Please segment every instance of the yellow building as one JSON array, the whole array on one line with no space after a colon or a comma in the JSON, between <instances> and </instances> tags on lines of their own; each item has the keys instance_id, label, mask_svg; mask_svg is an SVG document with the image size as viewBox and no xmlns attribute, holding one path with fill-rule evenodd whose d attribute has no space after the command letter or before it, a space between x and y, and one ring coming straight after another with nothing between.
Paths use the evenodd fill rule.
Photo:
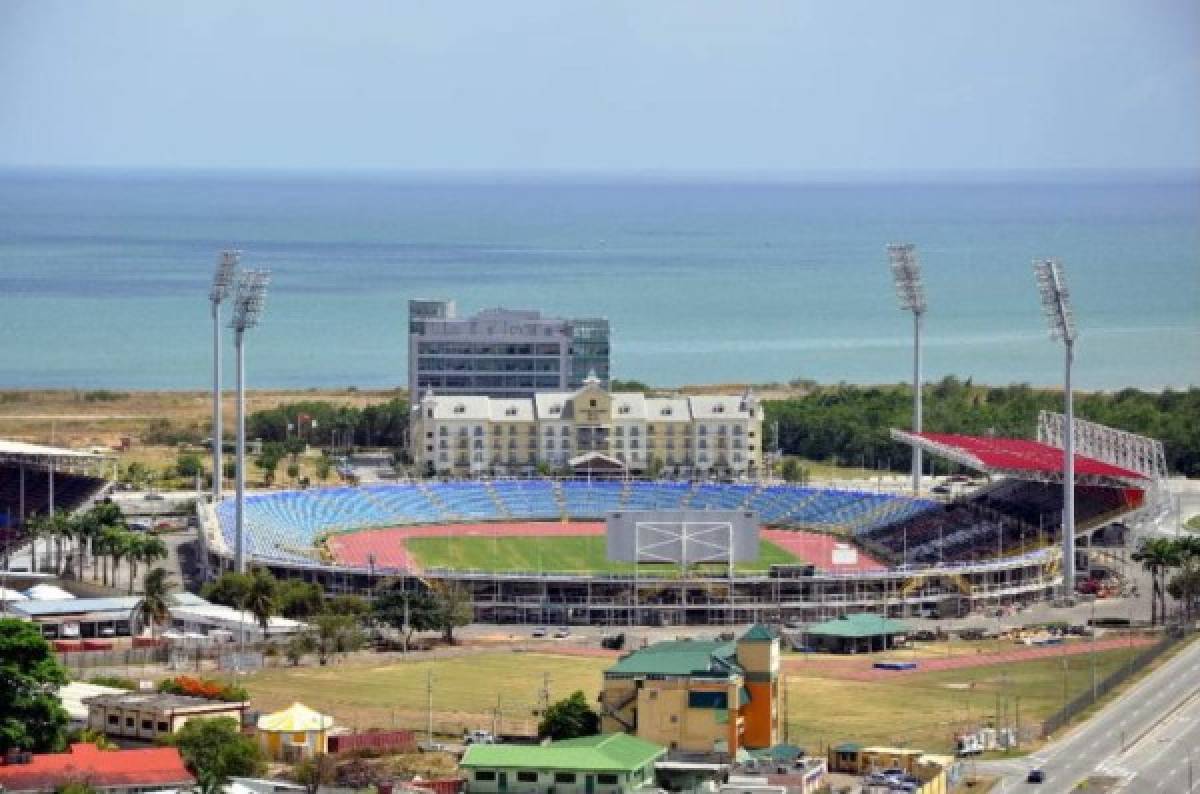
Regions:
<instances>
[{"instance_id":1,"label":"yellow building","mask_svg":"<svg viewBox=\"0 0 1200 794\"><path fill-rule=\"evenodd\" d=\"M259 718L257 724L260 743L267 757L275 760L294 761L326 752L328 733L334 722L332 717L323 715L297 702L285 709Z\"/></svg>"},{"instance_id":2,"label":"yellow building","mask_svg":"<svg viewBox=\"0 0 1200 794\"><path fill-rule=\"evenodd\" d=\"M710 475L724 477L756 476L761 471L763 406L750 389L740 395L720 395L649 397L639 392L608 392L598 378L590 377L574 392L536 392L532 398L495 398L466 395L437 395L428 390L413 408L411 434L415 462L428 473L483 476L533 473L540 464L560 470L577 457L595 452L616 462L625 473L640 474L654 471L673 476Z\"/></svg>"},{"instance_id":3,"label":"yellow building","mask_svg":"<svg viewBox=\"0 0 1200 794\"><path fill-rule=\"evenodd\" d=\"M600 697L603 732L625 731L673 750L734 756L740 748L766 748L777 744L779 733L779 640L769 629L756 625L735 642L684 640L663 642L629 653L604 673L604 686Z\"/></svg>"}]
</instances>

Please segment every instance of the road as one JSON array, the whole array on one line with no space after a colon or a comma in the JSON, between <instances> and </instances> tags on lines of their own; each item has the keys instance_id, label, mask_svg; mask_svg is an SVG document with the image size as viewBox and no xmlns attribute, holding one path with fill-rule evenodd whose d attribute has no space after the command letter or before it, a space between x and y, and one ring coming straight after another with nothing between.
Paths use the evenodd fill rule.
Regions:
<instances>
[{"instance_id":1,"label":"road","mask_svg":"<svg viewBox=\"0 0 1200 794\"><path fill-rule=\"evenodd\" d=\"M1092 777L1118 778L1122 790L1130 792L1200 792L1200 640L1194 642L1083 725L1026 759L977 763L980 772L1005 776L999 793L1038 792L1052 794L1071 792L1080 781ZM1045 784L1026 784L1025 773L1032 767L1041 767L1047 775ZM1190 789L1188 783L1188 749L1194 751L1197 774Z\"/></svg>"}]
</instances>

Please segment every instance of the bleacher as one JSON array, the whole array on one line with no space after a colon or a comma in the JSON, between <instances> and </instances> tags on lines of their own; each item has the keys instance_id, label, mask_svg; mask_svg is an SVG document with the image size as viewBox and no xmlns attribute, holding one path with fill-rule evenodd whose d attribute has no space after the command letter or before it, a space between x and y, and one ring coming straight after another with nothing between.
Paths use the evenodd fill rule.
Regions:
<instances>
[{"instance_id":1,"label":"bleacher","mask_svg":"<svg viewBox=\"0 0 1200 794\"><path fill-rule=\"evenodd\" d=\"M743 484L656 482L502 480L488 483L472 481L381 484L358 487L339 487L257 494L246 498L247 547L251 556L282 561L312 561L317 538L329 532L374 527L480 521L601 520L610 512L621 510L677 509L756 510L765 524L787 527L844 530L868 535L881 526L892 525L929 510L935 503L886 494L791 485L756 486ZM234 540L234 503L227 500L216 508L225 541L232 547Z\"/></svg>"},{"instance_id":2,"label":"bleacher","mask_svg":"<svg viewBox=\"0 0 1200 794\"><path fill-rule=\"evenodd\" d=\"M0 550L16 546L24 542L20 524L21 508L21 479L18 465L0 465ZM54 509L73 512L99 496L108 485L105 479L59 471L54 474ZM27 466L24 479L24 510L27 518L49 512L49 486L47 472Z\"/></svg>"}]
</instances>

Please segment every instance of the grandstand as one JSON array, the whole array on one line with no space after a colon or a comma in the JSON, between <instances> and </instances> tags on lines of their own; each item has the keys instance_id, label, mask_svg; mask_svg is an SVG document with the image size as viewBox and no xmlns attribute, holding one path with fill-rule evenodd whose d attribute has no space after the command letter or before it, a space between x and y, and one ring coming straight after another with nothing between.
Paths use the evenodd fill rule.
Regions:
<instances>
[{"instance_id":1,"label":"grandstand","mask_svg":"<svg viewBox=\"0 0 1200 794\"><path fill-rule=\"evenodd\" d=\"M367 592L369 572L400 576L416 588L437 580L457 582L471 590L477 620L497 622L672 623L718 624L741 620L826 619L850 609L905 614L957 614L976 605L1042 598L1055 581L1054 549L966 567L946 559L922 569L890 568L871 555L873 534L902 522L945 510L939 502L875 492L783 484L738 484L624 481L556 481L547 479L404 483L259 494L246 498L247 549L251 558L283 575L298 574L320 582L331 592ZM503 544L506 537L581 538L601 531L604 516L617 510L682 509L755 510L768 530L763 539L802 561L729 575L713 570L689 570L685 581L677 571L645 570L632 575L612 572L426 569L404 547L406 538L485 536ZM211 562L227 566L234 539L232 502L223 502L203 521Z\"/></svg>"},{"instance_id":2,"label":"grandstand","mask_svg":"<svg viewBox=\"0 0 1200 794\"><path fill-rule=\"evenodd\" d=\"M11 441L0 440L0 554L6 568L12 550L26 542L24 526L32 517L59 510L72 512L101 498L110 486L108 480L98 474L103 458L87 452Z\"/></svg>"}]
</instances>

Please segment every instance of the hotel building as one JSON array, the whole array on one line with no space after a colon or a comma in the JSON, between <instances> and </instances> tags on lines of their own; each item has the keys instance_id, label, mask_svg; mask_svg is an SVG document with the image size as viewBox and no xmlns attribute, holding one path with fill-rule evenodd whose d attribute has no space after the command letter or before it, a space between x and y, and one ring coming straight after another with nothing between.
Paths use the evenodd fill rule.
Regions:
<instances>
[{"instance_id":1,"label":"hotel building","mask_svg":"<svg viewBox=\"0 0 1200 794\"><path fill-rule=\"evenodd\" d=\"M598 377L589 376L576 391L539 391L526 398L498 398L476 395L440 395L428 389L413 410L411 428L415 461L425 472L443 475L473 476L530 474L541 468L638 475L653 474L730 478L757 476L762 468L762 405L750 389L741 395L649 397L635 392L608 392Z\"/></svg>"}]
</instances>

